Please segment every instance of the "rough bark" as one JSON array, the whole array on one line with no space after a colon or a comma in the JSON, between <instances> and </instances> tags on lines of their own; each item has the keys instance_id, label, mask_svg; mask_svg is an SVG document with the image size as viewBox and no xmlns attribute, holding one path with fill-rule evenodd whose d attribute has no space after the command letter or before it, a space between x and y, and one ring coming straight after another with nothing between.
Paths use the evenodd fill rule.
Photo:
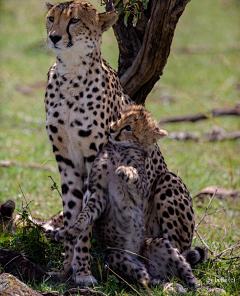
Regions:
<instances>
[{"instance_id":1,"label":"rough bark","mask_svg":"<svg viewBox=\"0 0 240 296\"><path fill-rule=\"evenodd\" d=\"M144 104L147 96L162 74L168 58L176 26L178 21L184 10L188 0L149 0L147 11L142 9L142 14L141 18L138 22L136 28L131 25L131 16L128 21L128 28L124 24L124 15L120 15L119 19L114 26L114 32L118 42L119 50L119 65L118 72L122 86L137 104Z\"/></svg>"}]
</instances>

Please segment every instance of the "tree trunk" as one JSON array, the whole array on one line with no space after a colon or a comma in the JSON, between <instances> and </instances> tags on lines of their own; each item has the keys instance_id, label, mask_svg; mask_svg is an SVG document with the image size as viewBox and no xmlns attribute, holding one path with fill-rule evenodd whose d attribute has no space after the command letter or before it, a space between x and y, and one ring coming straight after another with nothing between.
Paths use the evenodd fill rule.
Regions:
<instances>
[{"instance_id":1,"label":"tree trunk","mask_svg":"<svg viewBox=\"0 0 240 296\"><path fill-rule=\"evenodd\" d=\"M120 15L119 19L113 27L119 48L119 52L118 72L122 86L125 90L137 104L144 104L147 96L150 92L155 84L163 73L163 70L167 62L174 33L177 23L189 0L150 0L148 4L148 8L145 10L140 6L141 15L141 19L139 19L136 27L132 27L131 18L130 16L128 20L128 28L124 24L124 14Z\"/></svg>"}]
</instances>

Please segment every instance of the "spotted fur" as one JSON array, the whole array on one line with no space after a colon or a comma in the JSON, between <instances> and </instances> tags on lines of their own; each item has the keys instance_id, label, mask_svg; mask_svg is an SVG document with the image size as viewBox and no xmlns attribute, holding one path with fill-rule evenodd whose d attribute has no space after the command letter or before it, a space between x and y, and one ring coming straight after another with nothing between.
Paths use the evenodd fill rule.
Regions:
<instances>
[{"instance_id":1,"label":"spotted fur","mask_svg":"<svg viewBox=\"0 0 240 296\"><path fill-rule=\"evenodd\" d=\"M46 16L47 38L48 46L56 52L57 56L56 62L49 71L45 97L46 121L46 128L59 169L62 189L64 230L67 230L74 225L83 206L83 197L88 176L97 154L107 142L109 127L125 107L134 104L121 87L119 79L114 70L103 60L100 47L102 34L118 19L115 12L100 14L88 2L70 1L55 5L47 4L49 10ZM178 206L179 219L173 219L172 215L165 219L163 208L167 211L175 198L175 192L171 187L171 197L164 186L168 187L172 184L171 180L175 177L168 172L167 167L158 146L155 144L148 148L148 156L145 161L146 177L146 185L149 193L143 206L144 218L148 232L153 238L162 236L172 242L173 246L178 248L181 253L190 247L191 243L194 224L194 217L193 212L189 210L191 221L188 217L186 210L182 211ZM65 259L63 263L63 271L70 274L75 267L77 261L76 279L78 283L90 284L95 281L90 272L90 250L91 228L89 227L84 235L84 240L64 238L65 254ZM178 178L176 186L180 186L184 192L179 195L183 200L185 194L191 208L191 200L187 190ZM165 194L165 200L161 201L161 194ZM172 229L168 228L168 221L172 224ZM160 222L164 217L164 225ZM163 203L164 207L158 208ZM164 185L160 184L163 179ZM183 231L186 226L187 232Z\"/></svg>"},{"instance_id":2,"label":"spotted fur","mask_svg":"<svg viewBox=\"0 0 240 296\"><path fill-rule=\"evenodd\" d=\"M132 106L123 111L119 120L111 125L109 142L97 156L93 164L89 179L88 189L84 197L83 209L74 225L68 231L68 235L84 240L82 233L86 232L87 228L94 223L94 229L96 237L106 254L106 259L111 269L124 278L130 280L137 280L144 284L155 285L170 275L178 276L190 287L196 287L197 282L193 275L190 265L177 249L173 247L167 238L146 239L143 206L148 197L147 178L145 168L145 160L148 156L148 148L160 138L168 133L164 130L160 130L150 114L144 107ZM75 270L78 271L77 261Z\"/></svg>"}]
</instances>

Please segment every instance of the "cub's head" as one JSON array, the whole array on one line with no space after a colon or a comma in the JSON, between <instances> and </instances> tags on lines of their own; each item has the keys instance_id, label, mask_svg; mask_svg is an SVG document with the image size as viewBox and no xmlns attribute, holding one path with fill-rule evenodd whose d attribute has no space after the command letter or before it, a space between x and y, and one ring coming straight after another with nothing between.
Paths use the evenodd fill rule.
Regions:
<instances>
[{"instance_id":1,"label":"cub's head","mask_svg":"<svg viewBox=\"0 0 240 296\"><path fill-rule=\"evenodd\" d=\"M4 231L2 230L4 229L8 229L8 227L10 223L11 222L13 217L13 213L15 209L15 203L11 200L9 200L4 203L0 203L0 232Z\"/></svg>"},{"instance_id":2,"label":"cub's head","mask_svg":"<svg viewBox=\"0 0 240 296\"><path fill-rule=\"evenodd\" d=\"M89 2L75 1L70 1L54 5L46 3L48 10L46 17L47 39L48 46L57 53L75 50L83 54L89 54L96 48L101 38L102 33L112 26L117 20L117 14L114 12L110 12L99 14Z\"/></svg>"},{"instance_id":3,"label":"cub's head","mask_svg":"<svg viewBox=\"0 0 240 296\"><path fill-rule=\"evenodd\" d=\"M159 128L157 122L147 110L142 106L133 105L126 108L120 115L118 120L111 125L110 129L110 133L109 140L116 143L123 144L129 146L136 144L146 150L154 143L155 143L163 136L167 135L167 131L163 130Z\"/></svg>"}]
</instances>

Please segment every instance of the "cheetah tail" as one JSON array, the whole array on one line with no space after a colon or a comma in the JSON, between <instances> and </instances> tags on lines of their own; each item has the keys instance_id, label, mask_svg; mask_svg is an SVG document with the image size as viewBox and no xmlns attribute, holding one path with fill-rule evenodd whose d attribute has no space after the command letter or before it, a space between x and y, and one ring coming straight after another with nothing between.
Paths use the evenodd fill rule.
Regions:
<instances>
[{"instance_id":1,"label":"cheetah tail","mask_svg":"<svg viewBox=\"0 0 240 296\"><path fill-rule=\"evenodd\" d=\"M183 252L182 254L185 258L186 260L191 266L192 267L200 263L201 263L209 258L208 255L207 251L203 248L205 247L197 247L193 248L195 249L191 248Z\"/></svg>"}]
</instances>

